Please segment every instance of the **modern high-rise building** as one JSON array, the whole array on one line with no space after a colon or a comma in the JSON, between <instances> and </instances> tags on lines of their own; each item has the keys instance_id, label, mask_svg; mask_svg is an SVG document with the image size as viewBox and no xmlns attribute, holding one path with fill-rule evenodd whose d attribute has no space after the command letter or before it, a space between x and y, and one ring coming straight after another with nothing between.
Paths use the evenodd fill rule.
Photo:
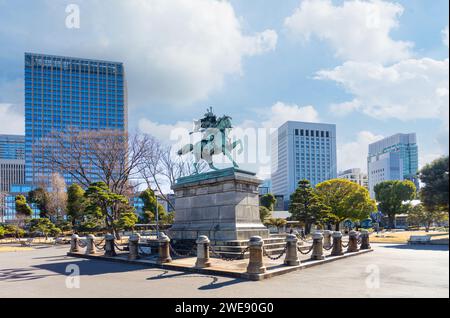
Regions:
<instances>
[{"instance_id":1,"label":"modern high-rise building","mask_svg":"<svg viewBox=\"0 0 450 318\"><path fill-rule=\"evenodd\" d=\"M104 130L114 130L127 131L127 97L124 67L122 63L87 59L37 54L25 53L25 171L26 183L35 185L47 179L54 170L49 164L44 161L44 152L43 141L49 134L62 133L69 131ZM71 175L63 174L67 184L72 183ZM52 145L52 151L58 151L58 145Z\"/></svg>"},{"instance_id":2,"label":"modern high-rise building","mask_svg":"<svg viewBox=\"0 0 450 318\"><path fill-rule=\"evenodd\" d=\"M272 184L272 192L276 195L284 195L285 208L287 208L290 196L295 190L299 180L306 179L314 186L321 182L337 177L336 140L336 126L332 124L311 123L288 121L280 127L272 135L271 143L272 161L272 172L271 176Z\"/></svg>"},{"instance_id":3,"label":"modern high-rise building","mask_svg":"<svg viewBox=\"0 0 450 318\"><path fill-rule=\"evenodd\" d=\"M339 173L337 178L345 179L355 183L368 189L368 177L366 173L362 172L360 168L351 168L353 169L348 169Z\"/></svg>"},{"instance_id":4,"label":"modern high-rise building","mask_svg":"<svg viewBox=\"0 0 450 318\"><path fill-rule=\"evenodd\" d=\"M375 198L374 187L381 182L391 180L412 180L418 189L419 184L417 175L418 171L418 149L415 132L408 134L398 134L391 136L369 145L368 162L368 167L369 189L372 198Z\"/></svg>"},{"instance_id":5,"label":"modern high-rise building","mask_svg":"<svg viewBox=\"0 0 450 318\"><path fill-rule=\"evenodd\" d=\"M25 147L25 136L21 135L8 135L0 134L0 159L24 159Z\"/></svg>"},{"instance_id":6,"label":"modern high-rise building","mask_svg":"<svg viewBox=\"0 0 450 318\"><path fill-rule=\"evenodd\" d=\"M24 153L25 145L24 140L25 140L24 136L18 135L0 135L0 192L9 192L12 184L23 184L25 180L24 173L25 168Z\"/></svg>"}]
</instances>

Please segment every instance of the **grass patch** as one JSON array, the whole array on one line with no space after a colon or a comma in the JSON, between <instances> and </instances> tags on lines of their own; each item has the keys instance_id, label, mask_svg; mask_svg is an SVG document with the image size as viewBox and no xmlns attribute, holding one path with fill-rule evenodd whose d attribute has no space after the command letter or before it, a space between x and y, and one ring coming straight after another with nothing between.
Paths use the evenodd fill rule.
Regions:
<instances>
[{"instance_id":1,"label":"grass patch","mask_svg":"<svg viewBox=\"0 0 450 318\"><path fill-rule=\"evenodd\" d=\"M0 253L11 252L16 252L29 251L33 250L32 248L28 247L20 247L4 246L0 246Z\"/></svg>"},{"instance_id":2,"label":"grass patch","mask_svg":"<svg viewBox=\"0 0 450 318\"><path fill-rule=\"evenodd\" d=\"M428 232L422 231L405 231L403 232L387 232L378 234L374 233L370 236L370 242L377 243L393 243L404 244L408 243L410 236L415 235L421 236L422 235L427 235L431 236L431 240L444 239L449 239L449 233L441 232L436 232L432 231Z\"/></svg>"}]
</instances>

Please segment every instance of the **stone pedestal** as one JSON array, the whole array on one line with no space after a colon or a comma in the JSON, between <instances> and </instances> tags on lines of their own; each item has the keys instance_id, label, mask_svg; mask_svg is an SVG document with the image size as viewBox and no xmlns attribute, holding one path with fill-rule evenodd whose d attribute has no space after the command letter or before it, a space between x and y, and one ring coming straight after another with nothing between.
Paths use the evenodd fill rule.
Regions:
<instances>
[{"instance_id":1,"label":"stone pedestal","mask_svg":"<svg viewBox=\"0 0 450 318\"><path fill-rule=\"evenodd\" d=\"M167 233L173 241L184 240L190 240L195 241L199 236L206 235L214 246L216 242L248 240L251 236L269 237L269 231L261 222L259 216L259 198L258 187L261 182L253 173L230 168L177 179L177 184L173 188L176 197L175 206L176 213L174 223Z\"/></svg>"}]
</instances>

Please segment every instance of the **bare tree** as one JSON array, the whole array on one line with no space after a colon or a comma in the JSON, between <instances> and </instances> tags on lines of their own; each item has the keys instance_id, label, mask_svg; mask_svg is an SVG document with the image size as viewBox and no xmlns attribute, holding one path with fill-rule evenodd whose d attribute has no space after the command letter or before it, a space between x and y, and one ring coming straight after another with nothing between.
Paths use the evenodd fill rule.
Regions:
<instances>
[{"instance_id":1,"label":"bare tree","mask_svg":"<svg viewBox=\"0 0 450 318\"><path fill-rule=\"evenodd\" d=\"M130 192L130 179L137 178L139 171L138 167L142 158L146 156L149 149L147 144L149 143L148 136L135 134L131 135L122 131L116 130L82 131L69 130L64 133L54 133L50 135L42 140L42 146L44 150L44 160L55 171L70 175L75 180L82 186L87 187L94 182L103 181L109 187L112 192L125 195Z\"/></svg>"},{"instance_id":2,"label":"bare tree","mask_svg":"<svg viewBox=\"0 0 450 318\"><path fill-rule=\"evenodd\" d=\"M190 156L178 156L172 147L163 144L153 137L149 136L148 150L142 160L140 166L141 177L145 180L148 188L155 188L160 194L161 199L165 200L174 209L173 205L164 192L163 188L168 186L171 188L176 184L177 179L190 175L194 173L193 164L193 158ZM208 165L204 163L198 166L200 172L205 171Z\"/></svg>"},{"instance_id":3,"label":"bare tree","mask_svg":"<svg viewBox=\"0 0 450 318\"><path fill-rule=\"evenodd\" d=\"M64 178L58 173L52 173L50 185L51 185L51 190L48 194L48 203L47 201L48 209L49 215L54 217L58 220L61 219L66 212L67 204L67 199L66 184Z\"/></svg>"}]
</instances>

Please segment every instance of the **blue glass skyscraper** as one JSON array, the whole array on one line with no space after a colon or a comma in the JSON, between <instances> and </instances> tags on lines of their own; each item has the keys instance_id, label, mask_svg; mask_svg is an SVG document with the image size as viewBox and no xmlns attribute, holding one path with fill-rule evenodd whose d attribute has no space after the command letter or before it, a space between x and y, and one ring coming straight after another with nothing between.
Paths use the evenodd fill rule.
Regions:
<instances>
[{"instance_id":1,"label":"blue glass skyscraper","mask_svg":"<svg viewBox=\"0 0 450 318\"><path fill-rule=\"evenodd\" d=\"M114 130L127 131L127 106L126 83L123 63L87 59L37 54L25 53L25 169L26 183L35 185L47 179L53 171L52 167L44 161L44 151L41 140L51 134L76 130ZM63 175L67 183L73 183L69 175Z\"/></svg>"},{"instance_id":2,"label":"blue glass skyscraper","mask_svg":"<svg viewBox=\"0 0 450 318\"><path fill-rule=\"evenodd\" d=\"M379 183L389 180L410 180L414 182L417 189L419 188L418 175L418 147L415 132L408 134L397 134L383 139L369 145L368 160L368 166L369 188L372 197L375 198L374 187Z\"/></svg>"},{"instance_id":3,"label":"blue glass skyscraper","mask_svg":"<svg viewBox=\"0 0 450 318\"><path fill-rule=\"evenodd\" d=\"M24 135L8 135L0 134L0 159L17 160L25 159L24 158L25 147L24 140Z\"/></svg>"}]
</instances>

